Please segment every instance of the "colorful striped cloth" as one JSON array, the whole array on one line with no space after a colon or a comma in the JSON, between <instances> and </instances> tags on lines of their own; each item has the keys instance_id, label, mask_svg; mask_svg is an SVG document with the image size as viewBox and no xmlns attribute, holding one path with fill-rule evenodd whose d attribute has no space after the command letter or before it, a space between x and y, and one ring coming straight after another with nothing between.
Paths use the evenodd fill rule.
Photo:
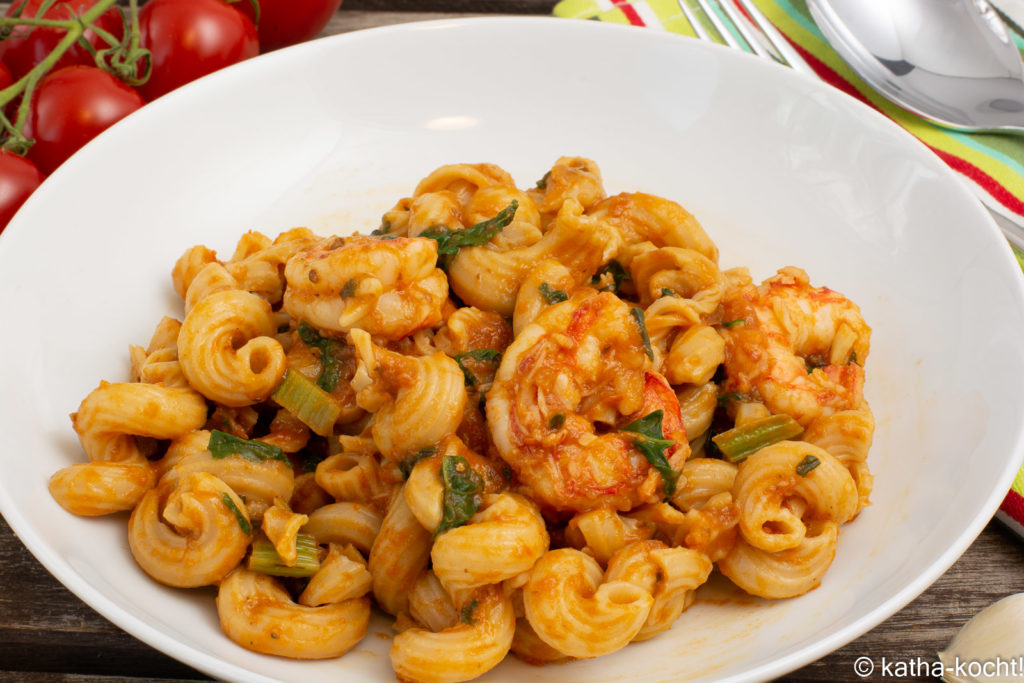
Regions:
<instances>
[{"instance_id":1,"label":"colorful striped cloth","mask_svg":"<svg viewBox=\"0 0 1024 683\"><path fill-rule=\"evenodd\" d=\"M829 46L814 22L804 0L753 0L761 10L823 80L883 113L916 137L949 166L970 181L969 185L986 205L1017 223L1024 226L1024 135L973 133L962 133L938 127L886 100L856 75ZM696 35L679 7L678 1L687 2L699 14L692 0L562 0L553 8L554 15L559 17L597 20L640 26L692 36ZM1022 467L997 516L1024 537L1024 467ZM1004 20L1014 41L1024 56L1024 0L990 0ZM1011 244L1018 261L1024 270L1024 252Z\"/></svg>"}]
</instances>

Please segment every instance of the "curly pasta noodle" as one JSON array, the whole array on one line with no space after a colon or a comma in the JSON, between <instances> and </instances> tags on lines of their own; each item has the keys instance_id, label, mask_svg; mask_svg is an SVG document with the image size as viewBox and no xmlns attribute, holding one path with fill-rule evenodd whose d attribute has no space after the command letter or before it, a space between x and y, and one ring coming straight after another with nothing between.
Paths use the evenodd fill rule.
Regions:
<instances>
[{"instance_id":1,"label":"curly pasta noodle","mask_svg":"<svg viewBox=\"0 0 1024 683\"><path fill-rule=\"evenodd\" d=\"M129 547L142 572L176 589L216 586L216 610L224 637L253 652L297 659L336 658L357 647L368 631L374 607L394 621L390 662L399 680L443 683L475 679L512 655L536 665L607 655L684 623L714 570L751 595L767 599L795 598L825 582L842 527L866 510L874 481L867 462L876 423L863 394L871 331L856 304L790 265L758 285L746 267L720 267L718 248L695 217L676 201L642 192L607 193L598 163L582 156L562 156L532 186L521 187L497 164L453 163L434 169L385 213L373 233L319 236L300 226L272 237L253 230L239 237L228 260L202 244L184 250L170 271L180 310L161 319L147 344L129 347L130 382L100 382L71 416L85 460L55 471L48 484L52 498L70 513L92 517L127 511Z\"/></svg>"}]
</instances>

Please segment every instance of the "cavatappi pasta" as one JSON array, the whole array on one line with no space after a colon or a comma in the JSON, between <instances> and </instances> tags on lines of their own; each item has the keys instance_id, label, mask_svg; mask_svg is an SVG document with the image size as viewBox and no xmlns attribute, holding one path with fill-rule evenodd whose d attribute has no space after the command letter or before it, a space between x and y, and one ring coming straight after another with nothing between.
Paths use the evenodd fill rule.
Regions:
<instances>
[{"instance_id":1,"label":"cavatappi pasta","mask_svg":"<svg viewBox=\"0 0 1024 683\"><path fill-rule=\"evenodd\" d=\"M130 548L141 569L163 584L178 587L217 586L216 610L225 635L246 649L291 658L334 658L346 653L366 634L373 605L396 620L390 659L398 678L409 681L465 681L483 674L512 653L533 664L604 655L672 628L716 569L750 594L769 599L796 597L818 586L834 557L840 529L868 505L873 480L866 461L875 425L862 391L871 331L854 303L789 266L757 285L744 268L721 269L715 244L694 217L672 200L636 192L607 196L595 161L563 156L535 186L521 190L505 170L490 164L452 164L434 170L368 234L317 236L301 227L272 238L250 231L226 261L204 245L188 249L171 270L183 315L162 318L147 346L130 347L130 382L100 382L71 418L88 461L70 465L50 478L50 494L69 511L83 516L127 512Z\"/></svg>"}]
</instances>

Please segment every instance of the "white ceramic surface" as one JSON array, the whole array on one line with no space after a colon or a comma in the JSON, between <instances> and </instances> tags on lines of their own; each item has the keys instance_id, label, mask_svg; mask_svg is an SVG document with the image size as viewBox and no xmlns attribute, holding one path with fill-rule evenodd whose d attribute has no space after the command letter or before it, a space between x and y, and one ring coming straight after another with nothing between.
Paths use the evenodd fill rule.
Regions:
<instances>
[{"instance_id":1,"label":"white ceramic surface","mask_svg":"<svg viewBox=\"0 0 1024 683\"><path fill-rule=\"evenodd\" d=\"M498 163L528 187L562 154L587 156L600 163L609 193L639 189L676 199L693 211L720 246L722 266L748 265L758 281L790 263L858 302L874 331L866 391L879 423L869 463L877 477L872 506L842 532L835 562L820 588L800 598L771 604L732 598L694 606L669 633L600 659L537 669L510 658L486 680L551 681L755 680L776 676L823 656L879 623L924 590L962 553L991 517L1024 453L1024 289L1020 272L996 227L953 175L923 147L881 117L829 87L734 51L659 33L587 22L546 19L480 19L399 26L344 35L283 50L210 76L144 108L101 136L55 173L29 201L0 239L0 320L4 320L0 376L0 511L27 546L54 575L95 609L143 641L215 677L240 681L391 681L385 619L353 651L336 661L300 662L252 654L231 643L219 630L211 590L177 591L153 583L130 559L124 514L102 519L74 518L49 498L45 483L53 471L84 458L67 417L100 381L128 378L128 344L145 344L161 315L182 316L168 273L183 250L200 242L229 255L239 234L251 228L271 235L298 224L325 233L372 229L389 206L435 166L458 161Z\"/></svg>"}]
</instances>

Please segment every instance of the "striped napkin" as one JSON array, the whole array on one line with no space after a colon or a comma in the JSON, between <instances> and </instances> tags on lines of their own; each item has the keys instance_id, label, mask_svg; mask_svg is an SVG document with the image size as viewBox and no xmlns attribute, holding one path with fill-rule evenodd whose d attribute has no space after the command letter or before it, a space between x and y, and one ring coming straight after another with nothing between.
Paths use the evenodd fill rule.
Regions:
<instances>
[{"instance_id":1,"label":"striped napkin","mask_svg":"<svg viewBox=\"0 0 1024 683\"><path fill-rule=\"evenodd\" d=\"M1015 223L1024 225L1024 135L963 133L940 128L886 100L856 75L829 46L815 24L804 0L754 0L763 13L788 39L804 59L823 80L881 112L916 137L966 180L985 205ZM555 17L591 19L631 25L693 36L694 32L680 9L677 0L560 0L553 10ZM1024 537L1024 466L996 516ZM990 0L1006 24L1013 39L1024 56L1024 0ZM1020 265L1024 270L1024 251L1011 244Z\"/></svg>"}]
</instances>

